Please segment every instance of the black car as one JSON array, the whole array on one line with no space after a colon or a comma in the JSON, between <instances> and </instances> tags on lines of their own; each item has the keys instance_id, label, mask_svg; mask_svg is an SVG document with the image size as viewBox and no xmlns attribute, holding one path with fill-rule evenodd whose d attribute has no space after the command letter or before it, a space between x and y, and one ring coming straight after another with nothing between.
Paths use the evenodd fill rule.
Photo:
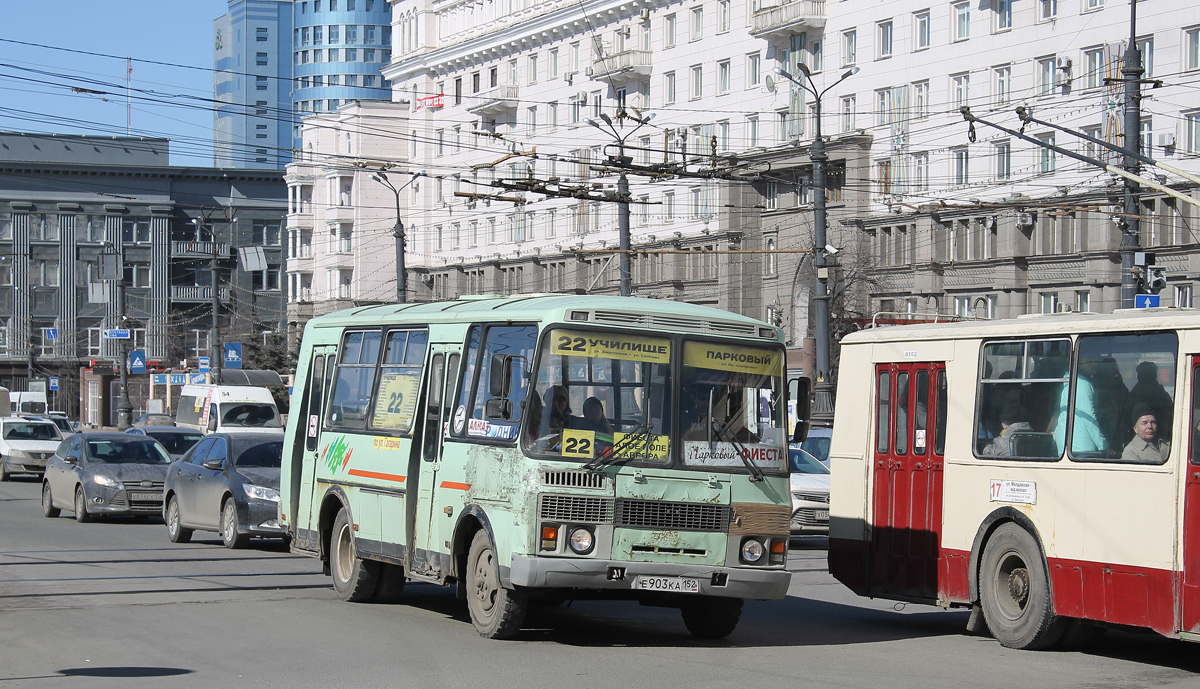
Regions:
<instances>
[{"instance_id":1,"label":"black car","mask_svg":"<svg viewBox=\"0 0 1200 689\"><path fill-rule=\"evenodd\" d=\"M74 510L77 521L88 522L97 514L123 514L146 515L160 514L162 509L163 485L170 457L160 444L150 438L118 432L83 432L65 438L47 462L43 484L42 504L45 517L57 517L62 509Z\"/></svg>"},{"instance_id":2,"label":"black car","mask_svg":"<svg viewBox=\"0 0 1200 689\"><path fill-rule=\"evenodd\" d=\"M198 431L186 428L167 426L130 427L126 432L132 434L146 436L158 441L166 449L172 460L180 459L197 443L204 438L204 434Z\"/></svg>"},{"instance_id":3,"label":"black car","mask_svg":"<svg viewBox=\"0 0 1200 689\"><path fill-rule=\"evenodd\" d=\"M163 515L171 542L188 543L194 530L218 531L227 548L243 548L251 537L286 537L278 519L280 470L284 437L282 433L217 433L207 435L180 460L173 462L167 472Z\"/></svg>"}]
</instances>

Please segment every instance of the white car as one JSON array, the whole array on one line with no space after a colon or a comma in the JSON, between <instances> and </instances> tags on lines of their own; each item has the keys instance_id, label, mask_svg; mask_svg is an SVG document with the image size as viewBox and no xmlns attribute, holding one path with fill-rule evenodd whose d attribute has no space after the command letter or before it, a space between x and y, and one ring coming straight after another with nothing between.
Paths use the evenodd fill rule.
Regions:
<instances>
[{"instance_id":1,"label":"white car","mask_svg":"<svg viewBox=\"0 0 1200 689\"><path fill-rule=\"evenodd\" d=\"M50 420L14 417L0 418L0 481L6 481L10 474L24 473L42 476L45 471L47 459L54 454L62 439L59 428Z\"/></svg>"},{"instance_id":2,"label":"white car","mask_svg":"<svg viewBox=\"0 0 1200 689\"><path fill-rule=\"evenodd\" d=\"M829 530L830 472L824 465L800 446L794 445L789 447L790 487L792 495L792 514L790 527L792 536L827 535Z\"/></svg>"}]
</instances>

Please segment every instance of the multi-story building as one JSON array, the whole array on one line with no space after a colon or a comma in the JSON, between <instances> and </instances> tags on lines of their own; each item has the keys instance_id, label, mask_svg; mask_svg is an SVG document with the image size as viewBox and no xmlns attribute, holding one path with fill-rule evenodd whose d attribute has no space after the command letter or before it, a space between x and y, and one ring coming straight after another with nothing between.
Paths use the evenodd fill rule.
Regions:
<instances>
[{"instance_id":1,"label":"multi-story building","mask_svg":"<svg viewBox=\"0 0 1200 689\"><path fill-rule=\"evenodd\" d=\"M350 306L394 302L397 292L395 223L397 218L397 195L378 178L381 174L408 200L410 192L403 186L411 179L409 175L393 176L395 169L406 169L408 147L407 106L383 101L348 102L333 112L307 115L303 120L303 150L297 161L288 166L286 178L288 189L286 292L289 338L295 343L305 322L312 317ZM420 180L409 188L419 189Z\"/></svg>"},{"instance_id":2,"label":"multi-story building","mask_svg":"<svg viewBox=\"0 0 1200 689\"><path fill-rule=\"evenodd\" d=\"M294 0L292 54L294 77L292 98L299 113L329 112L350 101L390 100L390 86L380 73L380 68L391 59L390 9L387 0ZM300 134L298 130L294 135L299 145Z\"/></svg>"},{"instance_id":3,"label":"multi-story building","mask_svg":"<svg viewBox=\"0 0 1200 689\"><path fill-rule=\"evenodd\" d=\"M168 166L168 140L0 133L0 324L0 385L23 390L29 377L59 376L64 409L75 410L79 368L93 361L112 364L119 361L119 342L102 337L104 329L130 329L127 349L138 349L167 366L212 353L212 296L218 289L221 332L224 341L258 342L263 332L280 330L284 315L281 232L286 206L283 172ZM101 276L101 255L116 255L125 288L123 311L118 282ZM261 246L265 270L248 271L238 249Z\"/></svg>"},{"instance_id":4,"label":"multi-story building","mask_svg":"<svg viewBox=\"0 0 1200 689\"><path fill-rule=\"evenodd\" d=\"M229 12L214 20L214 97L219 103L214 111L214 166L228 168L280 169L290 161L293 136L292 105L292 0L228 0Z\"/></svg>"}]
</instances>

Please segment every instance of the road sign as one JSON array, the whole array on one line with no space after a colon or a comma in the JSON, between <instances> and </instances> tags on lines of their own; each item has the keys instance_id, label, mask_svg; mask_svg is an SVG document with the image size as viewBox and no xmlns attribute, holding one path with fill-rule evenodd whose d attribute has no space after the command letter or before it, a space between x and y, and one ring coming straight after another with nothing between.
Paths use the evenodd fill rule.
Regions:
<instances>
[{"instance_id":1,"label":"road sign","mask_svg":"<svg viewBox=\"0 0 1200 689\"><path fill-rule=\"evenodd\" d=\"M144 350L131 350L129 358L129 372L132 374L146 374L146 358Z\"/></svg>"},{"instance_id":2,"label":"road sign","mask_svg":"<svg viewBox=\"0 0 1200 689\"><path fill-rule=\"evenodd\" d=\"M152 384L157 385L166 385L168 382L168 374L152 374L150 377Z\"/></svg>"},{"instance_id":3,"label":"road sign","mask_svg":"<svg viewBox=\"0 0 1200 689\"><path fill-rule=\"evenodd\" d=\"M59 377L49 377L49 389L52 391L59 391Z\"/></svg>"},{"instance_id":4,"label":"road sign","mask_svg":"<svg viewBox=\"0 0 1200 689\"><path fill-rule=\"evenodd\" d=\"M55 341L59 339L59 334L57 328L47 328L46 331L46 339L48 340Z\"/></svg>"},{"instance_id":5,"label":"road sign","mask_svg":"<svg viewBox=\"0 0 1200 689\"><path fill-rule=\"evenodd\" d=\"M179 385L181 386L186 384L188 376L187 374L170 374L169 381L171 385Z\"/></svg>"},{"instance_id":6,"label":"road sign","mask_svg":"<svg viewBox=\"0 0 1200 689\"><path fill-rule=\"evenodd\" d=\"M1137 294L1135 297L1135 308L1154 308L1159 307L1160 303L1159 295L1155 294Z\"/></svg>"},{"instance_id":7,"label":"road sign","mask_svg":"<svg viewBox=\"0 0 1200 689\"><path fill-rule=\"evenodd\" d=\"M242 344L235 342L228 342L224 344L224 367L230 369L242 369Z\"/></svg>"},{"instance_id":8,"label":"road sign","mask_svg":"<svg viewBox=\"0 0 1200 689\"><path fill-rule=\"evenodd\" d=\"M206 384L206 378L205 374L201 373L193 373L195 374L190 374L190 378L188 382L192 384Z\"/></svg>"},{"instance_id":9,"label":"road sign","mask_svg":"<svg viewBox=\"0 0 1200 689\"><path fill-rule=\"evenodd\" d=\"M200 372L210 372L210 357L198 357L198 368Z\"/></svg>"},{"instance_id":10,"label":"road sign","mask_svg":"<svg viewBox=\"0 0 1200 689\"><path fill-rule=\"evenodd\" d=\"M102 331L103 337L109 339L130 339L131 337L129 329L110 329Z\"/></svg>"}]
</instances>

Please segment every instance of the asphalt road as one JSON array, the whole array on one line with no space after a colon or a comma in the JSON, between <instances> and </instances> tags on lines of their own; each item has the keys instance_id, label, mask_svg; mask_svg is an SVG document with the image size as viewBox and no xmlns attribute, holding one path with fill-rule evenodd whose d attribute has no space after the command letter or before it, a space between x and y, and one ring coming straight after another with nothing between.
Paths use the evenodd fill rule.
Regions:
<instances>
[{"instance_id":1,"label":"asphalt road","mask_svg":"<svg viewBox=\"0 0 1200 689\"><path fill-rule=\"evenodd\" d=\"M1088 652L1019 652L964 633L966 613L856 598L826 574L824 539L813 539L791 550L792 588L785 601L748 603L739 629L725 642L699 642L690 637L675 610L641 607L632 603L583 602L533 609L518 640L490 641L477 636L452 589L410 583L400 605L367 605L338 602L315 560L291 555L277 542L255 541L247 550L227 551L214 534L197 533L191 545L171 545L161 521L118 520L78 525L68 512L53 520L41 516L38 482L18 480L0 485L0 689L11 687L442 687L626 687L920 687L1200 687L1200 647L1151 635L1110 631Z\"/></svg>"}]
</instances>

